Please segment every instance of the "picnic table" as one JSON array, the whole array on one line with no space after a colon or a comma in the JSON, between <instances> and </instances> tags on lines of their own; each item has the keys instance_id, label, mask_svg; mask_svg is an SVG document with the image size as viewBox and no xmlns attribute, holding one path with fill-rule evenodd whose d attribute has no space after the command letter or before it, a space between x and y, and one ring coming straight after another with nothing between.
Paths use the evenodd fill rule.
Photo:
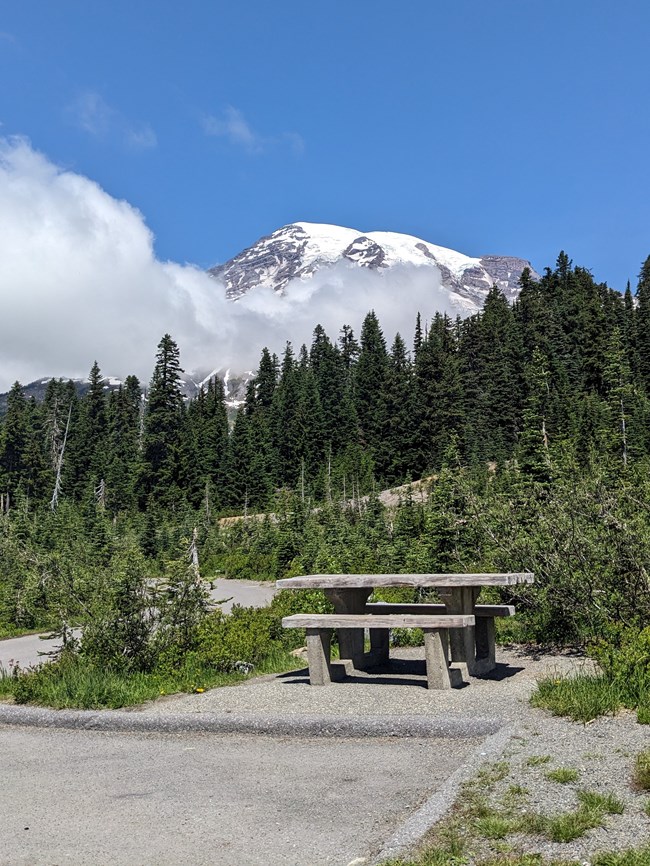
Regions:
<instances>
[{"instance_id":1,"label":"picnic table","mask_svg":"<svg viewBox=\"0 0 650 866\"><path fill-rule=\"evenodd\" d=\"M294 615L283 620L284 627L304 627L308 629L308 652L311 638L310 677L312 683L329 682L329 635L334 627L338 631L340 659L358 669L388 661L388 634L391 627L420 627L424 629L429 685L435 688L448 688L449 674L444 670L441 675L429 673L429 668L439 667L448 660L458 666L465 666L468 675L480 675L488 672L495 667L495 644L494 617L513 615L515 609L508 605L478 605L477 601L482 588L488 586L512 586L535 581L531 572L515 573L433 574L332 574L308 575L278 580L276 584L279 589L321 589L334 606L335 615L312 614ZM443 604L367 604L373 590L386 587L407 587L436 590ZM364 654L364 628L370 629L371 654Z\"/></svg>"}]
</instances>

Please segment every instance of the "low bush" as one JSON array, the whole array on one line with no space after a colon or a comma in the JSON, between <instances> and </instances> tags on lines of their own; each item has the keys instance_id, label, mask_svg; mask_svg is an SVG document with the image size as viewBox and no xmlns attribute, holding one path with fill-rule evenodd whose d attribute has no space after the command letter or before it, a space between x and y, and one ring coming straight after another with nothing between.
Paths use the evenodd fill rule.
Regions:
<instances>
[{"instance_id":1,"label":"low bush","mask_svg":"<svg viewBox=\"0 0 650 866\"><path fill-rule=\"evenodd\" d=\"M210 611L192 624L191 641L177 639L161 641L161 625L156 632L147 616L150 604L147 592L129 592L128 598L141 599L133 609L126 611L124 603L103 602L97 622L85 631L80 650L67 652L57 661L26 671L0 672L0 695L12 695L17 703L33 703L55 707L112 708L136 704L173 692L189 692L235 682L250 674L289 670L298 663L289 651L305 642L303 629L282 629L282 617L293 613L332 609L322 594L308 591L279 593L270 606L261 608L234 607L231 614L225 615L219 610ZM139 574L134 580L139 588L146 587ZM183 636L182 629L162 633Z\"/></svg>"},{"instance_id":2,"label":"low bush","mask_svg":"<svg viewBox=\"0 0 650 866\"><path fill-rule=\"evenodd\" d=\"M591 651L606 676L616 685L622 705L629 708L650 707L650 625L640 631L629 629L601 644L594 646Z\"/></svg>"},{"instance_id":3,"label":"low bush","mask_svg":"<svg viewBox=\"0 0 650 866\"><path fill-rule=\"evenodd\" d=\"M197 646L194 655L200 664L220 672L234 671L238 663L257 667L262 660L274 653L287 651L295 646L300 637L281 627L281 619L271 607L261 608L246 608L235 606L228 617L218 610L207 615L199 627Z\"/></svg>"},{"instance_id":4,"label":"low bush","mask_svg":"<svg viewBox=\"0 0 650 866\"><path fill-rule=\"evenodd\" d=\"M71 654L37 668L0 677L0 695L13 695L16 703L49 706L57 709L72 708L86 709L117 708L139 704L166 695L181 692L192 693L241 681L253 672L245 668L224 672L206 665L194 654L189 654L177 668L140 672L105 669L82 655ZM295 666L295 658L276 650L264 658L254 670L255 674L289 669Z\"/></svg>"}]
</instances>

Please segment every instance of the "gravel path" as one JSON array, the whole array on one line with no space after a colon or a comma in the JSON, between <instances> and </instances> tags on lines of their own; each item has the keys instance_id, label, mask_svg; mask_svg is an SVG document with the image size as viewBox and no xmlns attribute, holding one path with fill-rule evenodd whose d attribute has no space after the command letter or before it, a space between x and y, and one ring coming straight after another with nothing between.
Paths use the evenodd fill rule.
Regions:
<instances>
[{"instance_id":1,"label":"gravel path","mask_svg":"<svg viewBox=\"0 0 650 866\"><path fill-rule=\"evenodd\" d=\"M143 706L148 712L199 713L271 713L275 715L329 714L341 716L416 715L443 717L500 718L504 723L523 718L528 719L532 711L527 702L537 680L541 676L557 672L561 674L581 669L590 664L586 659L565 654L555 655L530 655L519 651L500 649L497 654L498 669L489 677L472 679L470 686L446 691L430 691L425 688L426 679L422 648L391 649L395 659L390 673L366 675L360 672L354 677L327 687L310 687L306 666L291 673L254 678L236 686L216 689L200 694L167 696ZM297 660L297 664L306 664L305 660Z\"/></svg>"},{"instance_id":2,"label":"gravel path","mask_svg":"<svg viewBox=\"0 0 650 866\"><path fill-rule=\"evenodd\" d=\"M531 710L527 718L522 718L503 756L509 767L508 775L496 785L491 801L498 803L512 786L522 786L527 792L525 808L548 815L576 810L578 803L577 791L586 790L606 794L612 793L622 801L625 807L622 815L607 815L604 826L587 831L583 836L570 843L555 843L536 837L517 837L516 843L525 853L538 854L549 860L577 860L586 864L594 854L601 851L620 851L650 843L650 817L644 810L650 799L650 792L636 791L632 783L634 758L640 751L650 748L650 728L637 724L635 715L627 712L614 717L601 718L587 725L572 723L539 710ZM548 780L545 773L559 768L570 768L578 771L579 777L575 783L563 784ZM544 763L534 762L547 756L551 759Z\"/></svg>"}]
</instances>

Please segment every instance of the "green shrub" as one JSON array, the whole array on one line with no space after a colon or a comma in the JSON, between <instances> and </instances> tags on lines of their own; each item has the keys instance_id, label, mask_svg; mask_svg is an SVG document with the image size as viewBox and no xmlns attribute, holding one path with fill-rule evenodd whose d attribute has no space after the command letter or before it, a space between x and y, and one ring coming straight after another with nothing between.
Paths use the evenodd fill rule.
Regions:
<instances>
[{"instance_id":1,"label":"green shrub","mask_svg":"<svg viewBox=\"0 0 650 866\"><path fill-rule=\"evenodd\" d=\"M650 706L650 626L640 631L628 629L609 643L602 643L592 648L592 652L607 678L616 685L622 705L633 709L640 706Z\"/></svg>"},{"instance_id":2,"label":"green shrub","mask_svg":"<svg viewBox=\"0 0 650 866\"><path fill-rule=\"evenodd\" d=\"M424 634L421 628L395 628L390 630L390 638L392 646L401 647L409 647L422 646L424 642Z\"/></svg>"},{"instance_id":3,"label":"green shrub","mask_svg":"<svg viewBox=\"0 0 650 866\"><path fill-rule=\"evenodd\" d=\"M231 684L247 678L246 670L225 673L208 666L194 653L189 653L175 669L157 669L150 672L138 672L107 669L80 655L70 654L36 669L20 672L16 676L0 678L0 693L13 694L16 703L28 703L59 708L101 709L135 705L166 695L181 692L201 692L212 687ZM262 659L257 671L289 670L296 660L278 650Z\"/></svg>"},{"instance_id":4,"label":"green shrub","mask_svg":"<svg viewBox=\"0 0 650 866\"><path fill-rule=\"evenodd\" d=\"M291 632L282 628L280 619L270 607L256 608L246 608L234 606L231 614L227 616L216 610L205 618L199 627L196 655L202 664L210 667L217 671L226 672L235 670L238 664L257 666L264 658L279 650L287 650L296 637Z\"/></svg>"},{"instance_id":5,"label":"green shrub","mask_svg":"<svg viewBox=\"0 0 650 866\"><path fill-rule=\"evenodd\" d=\"M581 674L565 677L548 677L539 681L531 699L532 705L546 708L555 714L568 716L574 720L585 722L604 714L617 712L621 707L637 709L637 717L640 723L650 723L650 626L640 631L628 630L591 648L592 652L602 669L602 673L590 674Z\"/></svg>"},{"instance_id":6,"label":"green shrub","mask_svg":"<svg viewBox=\"0 0 650 866\"><path fill-rule=\"evenodd\" d=\"M106 707L115 708L153 698L158 693L157 684L150 681L145 674L126 674L105 669L74 655L63 656L58 662L50 662L33 670L19 673L15 679L12 690L15 702L19 704L33 703L58 708L74 708L93 709Z\"/></svg>"}]
</instances>

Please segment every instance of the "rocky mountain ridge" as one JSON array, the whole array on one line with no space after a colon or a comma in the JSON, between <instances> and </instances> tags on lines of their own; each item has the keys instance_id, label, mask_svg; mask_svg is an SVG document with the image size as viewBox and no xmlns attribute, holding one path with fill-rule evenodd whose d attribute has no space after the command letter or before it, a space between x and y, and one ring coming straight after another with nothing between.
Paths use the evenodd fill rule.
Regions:
<instances>
[{"instance_id":1,"label":"rocky mountain ridge","mask_svg":"<svg viewBox=\"0 0 650 866\"><path fill-rule=\"evenodd\" d=\"M534 278L539 278L528 261L514 256L487 255L479 258L471 257L412 236L393 232L363 232L339 226L298 222L287 225L264 237L228 261L209 270L212 276L224 284L227 297L235 302L252 290L262 286L281 294L289 291L292 280L307 280L320 271L340 262L382 273L389 279L391 269L397 266L430 269L432 282L438 277L460 313L467 315L479 310L489 291L495 283L511 301L517 297L519 277L525 267L530 268Z\"/></svg>"}]
</instances>

